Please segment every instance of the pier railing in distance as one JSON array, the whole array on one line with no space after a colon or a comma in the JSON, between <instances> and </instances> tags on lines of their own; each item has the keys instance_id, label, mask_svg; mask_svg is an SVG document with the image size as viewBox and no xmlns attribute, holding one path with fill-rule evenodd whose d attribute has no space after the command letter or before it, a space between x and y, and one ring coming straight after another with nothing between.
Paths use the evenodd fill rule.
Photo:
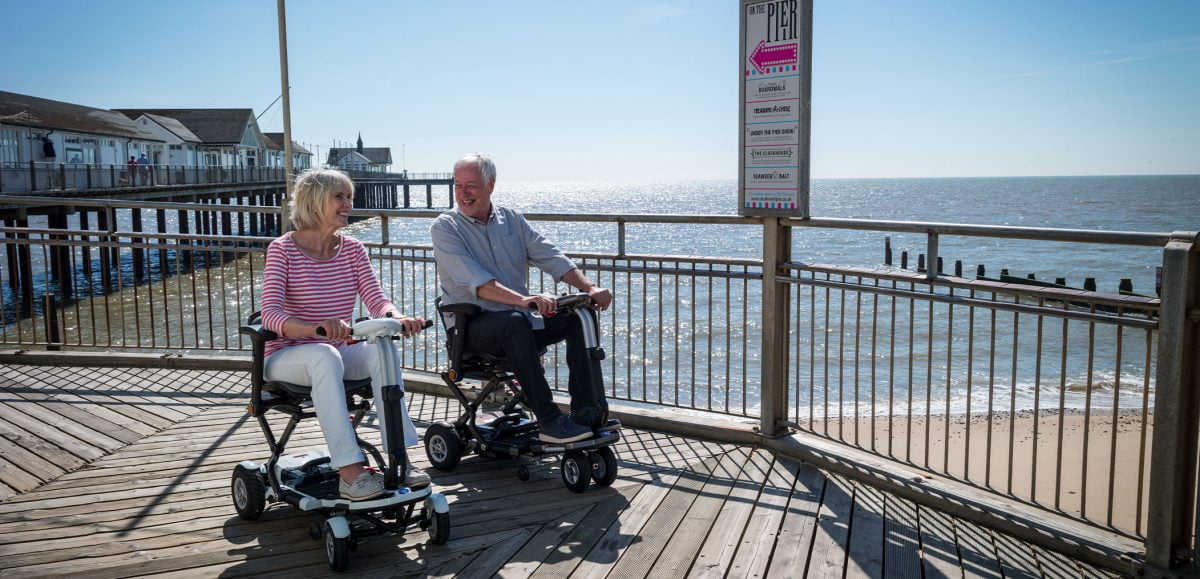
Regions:
<instances>
[{"instance_id":1,"label":"pier railing in distance","mask_svg":"<svg viewBox=\"0 0 1200 579\"><path fill-rule=\"evenodd\" d=\"M37 193L183 185L230 184L245 183L283 182L285 168L256 166L205 166L162 164L130 166L124 164L29 162L0 162L0 194ZM449 182L452 178L451 173L391 173L351 170L349 174L357 181L406 183Z\"/></svg>"},{"instance_id":2,"label":"pier railing in distance","mask_svg":"<svg viewBox=\"0 0 1200 579\"><path fill-rule=\"evenodd\" d=\"M763 435L807 437L995 496L1028 512L1042 512L1144 543L1143 561L1167 570L1191 554L1196 511L1197 382L1196 378L1197 234L1116 232L834 219L790 220L701 215L527 215L549 226L611 232L615 251L569 252L590 277L616 293L615 306L601 315L607 394L613 399L683 415L716 416L758 424ZM0 268L0 343L16 347L243 353L247 348L236 329L259 305L260 271L277 207L72 200L104 217L71 229L3 227L5 267ZM1022 240L1161 248L1162 298L956 277L937 271L821 263L817 254L795 261L791 255L793 231L899 232L923 238L931 266L937 262L939 239ZM393 243L394 234L425 230L437 211L355 210L375 231L357 233L367 244L386 293L407 313L432 316L439 285L431 248L424 243ZM734 243L762 243L761 258L627 253L626 227L684 227L706 228ZM405 367L437 373L446 367L440 325L399 346ZM544 362L553 387L566 391L565 352L552 348ZM568 289L534 273L529 287L554 294Z\"/></svg>"}]
</instances>

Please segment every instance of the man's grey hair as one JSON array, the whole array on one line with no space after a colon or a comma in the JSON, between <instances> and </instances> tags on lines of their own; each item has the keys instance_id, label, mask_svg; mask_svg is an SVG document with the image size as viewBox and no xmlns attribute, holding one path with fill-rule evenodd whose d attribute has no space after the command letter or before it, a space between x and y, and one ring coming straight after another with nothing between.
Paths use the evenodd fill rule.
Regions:
<instances>
[{"instance_id":1,"label":"man's grey hair","mask_svg":"<svg viewBox=\"0 0 1200 579\"><path fill-rule=\"evenodd\" d=\"M454 167L456 170L459 166L472 165L476 166L479 170L485 183L491 182L496 179L496 169L494 163L488 154L484 153L471 153L465 155L456 161Z\"/></svg>"}]
</instances>

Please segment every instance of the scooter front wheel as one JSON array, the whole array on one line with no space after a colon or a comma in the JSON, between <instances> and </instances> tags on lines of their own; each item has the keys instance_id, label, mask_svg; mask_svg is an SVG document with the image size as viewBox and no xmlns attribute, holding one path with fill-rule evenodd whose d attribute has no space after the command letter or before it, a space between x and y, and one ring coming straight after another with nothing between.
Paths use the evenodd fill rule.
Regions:
<instances>
[{"instance_id":1,"label":"scooter front wheel","mask_svg":"<svg viewBox=\"0 0 1200 579\"><path fill-rule=\"evenodd\" d=\"M560 464L562 480L567 488L573 492L578 493L584 492L590 483L591 467L590 462L583 451L569 451L564 455Z\"/></svg>"},{"instance_id":2,"label":"scooter front wheel","mask_svg":"<svg viewBox=\"0 0 1200 579\"><path fill-rule=\"evenodd\" d=\"M350 539L347 537L340 538L336 537L329 523L325 521L323 530L325 538L325 544L328 563L332 570L340 572L346 569L348 565L350 556Z\"/></svg>"},{"instance_id":3,"label":"scooter front wheel","mask_svg":"<svg viewBox=\"0 0 1200 579\"><path fill-rule=\"evenodd\" d=\"M439 545L447 543L450 531L450 517L448 512L439 512L433 511L430 515L427 531L430 538L430 543Z\"/></svg>"}]
</instances>

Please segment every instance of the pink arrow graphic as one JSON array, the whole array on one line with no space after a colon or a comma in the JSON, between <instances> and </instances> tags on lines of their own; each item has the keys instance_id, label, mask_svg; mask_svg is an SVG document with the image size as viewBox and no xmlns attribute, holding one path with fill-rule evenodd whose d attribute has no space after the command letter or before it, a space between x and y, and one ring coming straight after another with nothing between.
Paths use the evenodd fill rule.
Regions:
<instances>
[{"instance_id":1,"label":"pink arrow graphic","mask_svg":"<svg viewBox=\"0 0 1200 579\"><path fill-rule=\"evenodd\" d=\"M798 62L798 46L796 43L766 47L765 40L759 42L749 58L750 62L760 74L766 74L765 67L778 65L795 64Z\"/></svg>"}]
</instances>

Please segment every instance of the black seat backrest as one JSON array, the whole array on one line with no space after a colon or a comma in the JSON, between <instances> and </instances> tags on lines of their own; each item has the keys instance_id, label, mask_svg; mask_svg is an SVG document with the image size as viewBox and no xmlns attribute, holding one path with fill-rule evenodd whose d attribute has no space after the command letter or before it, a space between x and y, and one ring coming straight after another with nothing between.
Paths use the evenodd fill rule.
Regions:
<instances>
[{"instance_id":1,"label":"black seat backrest","mask_svg":"<svg viewBox=\"0 0 1200 579\"><path fill-rule=\"evenodd\" d=\"M470 316L480 313L481 309L479 305L464 303L442 305L440 297L435 300L435 306L441 317L443 325L447 333L447 348L450 365L456 376L464 376L464 360L466 331Z\"/></svg>"}]
</instances>

